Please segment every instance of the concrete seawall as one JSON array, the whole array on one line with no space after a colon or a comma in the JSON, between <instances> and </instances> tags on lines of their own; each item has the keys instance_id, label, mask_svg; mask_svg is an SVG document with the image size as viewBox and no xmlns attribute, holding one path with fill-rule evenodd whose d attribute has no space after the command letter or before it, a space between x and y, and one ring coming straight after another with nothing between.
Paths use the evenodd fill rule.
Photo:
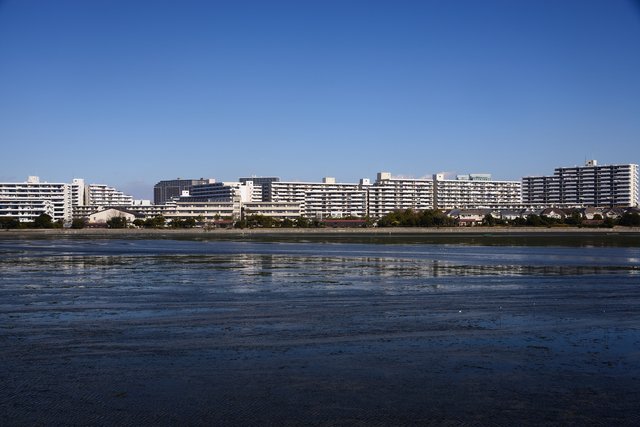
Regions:
<instances>
[{"instance_id":1,"label":"concrete seawall","mask_svg":"<svg viewBox=\"0 0 640 427\"><path fill-rule=\"evenodd\" d=\"M414 228L391 227L387 228L309 228L302 229L292 228L223 229L205 230L201 228L187 229L38 229L0 230L0 237L73 236L84 237L97 236L153 236L157 237L188 236L213 236L282 235L372 235L376 236L397 235L480 235L488 234L497 235L577 235L640 234L640 227L592 228L562 227L545 228L539 227L470 227Z\"/></svg>"}]
</instances>

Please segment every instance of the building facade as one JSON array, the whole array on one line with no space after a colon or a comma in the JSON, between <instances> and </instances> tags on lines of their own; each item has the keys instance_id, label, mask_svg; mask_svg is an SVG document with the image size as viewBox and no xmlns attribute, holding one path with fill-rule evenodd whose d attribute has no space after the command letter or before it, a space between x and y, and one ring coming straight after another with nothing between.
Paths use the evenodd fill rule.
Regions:
<instances>
[{"instance_id":1,"label":"building facade","mask_svg":"<svg viewBox=\"0 0 640 427\"><path fill-rule=\"evenodd\" d=\"M558 203L574 205L595 207L638 206L638 165L634 164L608 165L598 165L596 160L585 161L585 166L563 167L555 168L553 176L529 177L522 177L522 193L523 203Z\"/></svg>"},{"instance_id":2,"label":"building facade","mask_svg":"<svg viewBox=\"0 0 640 427\"><path fill-rule=\"evenodd\" d=\"M105 184L90 184L85 187L86 195L86 204L94 206L130 206L133 204L133 200L132 196L126 195L124 193L117 190L115 188L109 187Z\"/></svg>"},{"instance_id":3,"label":"building facade","mask_svg":"<svg viewBox=\"0 0 640 427\"><path fill-rule=\"evenodd\" d=\"M323 183L301 182L270 182L265 184L265 193L263 197L269 202L285 202L296 203L300 205L301 215L308 218L324 219L328 217L362 216L366 215L366 192L359 184L343 183L336 183L334 178L323 178Z\"/></svg>"},{"instance_id":4,"label":"building facade","mask_svg":"<svg viewBox=\"0 0 640 427\"><path fill-rule=\"evenodd\" d=\"M247 181L246 183L234 182L217 182L202 184L197 184L192 186L190 192L190 196L193 197L215 199L225 199L230 200L235 197L240 197L242 202L251 202L253 197L253 181Z\"/></svg>"},{"instance_id":5,"label":"building facade","mask_svg":"<svg viewBox=\"0 0 640 427\"><path fill-rule=\"evenodd\" d=\"M32 221L43 213L51 216L54 221L61 220L65 222L72 221L72 193L71 184L65 183L41 183L38 176L29 176L28 181L21 183L0 183L0 216L15 218L22 222Z\"/></svg>"},{"instance_id":6,"label":"building facade","mask_svg":"<svg viewBox=\"0 0 640 427\"><path fill-rule=\"evenodd\" d=\"M265 192L264 189L268 183L275 182L280 182L280 177L261 177L253 176L251 177L242 177L237 180L241 183L245 184L250 180L253 184L253 192L252 201L256 202L261 201L267 201L264 197Z\"/></svg>"},{"instance_id":7,"label":"building facade","mask_svg":"<svg viewBox=\"0 0 640 427\"><path fill-rule=\"evenodd\" d=\"M167 180L158 182L154 187L154 204L161 205L173 197L178 197L186 190L190 190L193 185L204 184L216 181L214 180L202 178L198 179L186 179L178 178L175 180Z\"/></svg>"},{"instance_id":8,"label":"building facade","mask_svg":"<svg viewBox=\"0 0 640 427\"><path fill-rule=\"evenodd\" d=\"M368 197L367 206L367 215L377 219L395 210L403 210L410 209L418 211L429 209L433 209L434 203L433 180L429 179L418 179L392 178L390 173L386 172L381 172L377 174L377 179L372 186L363 185L367 192Z\"/></svg>"},{"instance_id":9,"label":"building facade","mask_svg":"<svg viewBox=\"0 0 640 427\"><path fill-rule=\"evenodd\" d=\"M522 203L521 194L521 183L518 181L493 181L490 174L480 174L458 175L456 180L445 180L443 174L433 174L434 191L434 208L441 209L464 208L480 208L498 205L503 205L518 204Z\"/></svg>"}]
</instances>

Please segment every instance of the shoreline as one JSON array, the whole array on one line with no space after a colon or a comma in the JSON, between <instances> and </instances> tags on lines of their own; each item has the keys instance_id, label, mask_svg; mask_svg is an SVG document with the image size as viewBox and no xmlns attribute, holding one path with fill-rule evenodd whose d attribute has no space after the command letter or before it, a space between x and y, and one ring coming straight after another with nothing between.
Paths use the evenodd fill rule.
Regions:
<instances>
[{"instance_id":1,"label":"shoreline","mask_svg":"<svg viewBox=\"0 0 640 427\"><path fill-rule=\"evenodd\" d=\"M439 228L402 227L391 227L387 228L275 228L237 229L223 229L205 230L201 228L185 229L8 229L0 230L0 237L61 236L153 236L161 237L186 236L218 236L311 235L334 236L357 235L386 236L447 235L593 235L640 235L640 227L593 228L561 227L548 228L536 227L446 227Z\"/></svg>"}]
</instances>

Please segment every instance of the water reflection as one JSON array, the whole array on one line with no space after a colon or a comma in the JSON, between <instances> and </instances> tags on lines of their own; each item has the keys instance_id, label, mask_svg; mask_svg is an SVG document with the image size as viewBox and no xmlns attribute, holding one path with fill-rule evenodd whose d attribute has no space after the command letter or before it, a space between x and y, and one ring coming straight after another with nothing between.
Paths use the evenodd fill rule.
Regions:
<instances>
[{"instance_id":1,"label":"water reflection","mask_svg":"<svg viewBox=\"0 0 640 427\"><path fill-rule=\"evenodd\" d=\"M368 257L267 255L251 254L231 254L226 255L92 256L56 256L3 258L0 262L0 285L33 288L65 286L113 286L123 288L134 286L155 287L173 285L219 286L230 292L268 292L307 288L319 289L333 289L337 287L370 288L382 283L391 283L396 287L414 287L423 289L424 280L446 278L498 277L504 278L522 276L574 276L616 274L638 274L637 266L568 265L503 265L499 264L467 265L439 260L422 260Z\"/></svg>"}]
</instances>

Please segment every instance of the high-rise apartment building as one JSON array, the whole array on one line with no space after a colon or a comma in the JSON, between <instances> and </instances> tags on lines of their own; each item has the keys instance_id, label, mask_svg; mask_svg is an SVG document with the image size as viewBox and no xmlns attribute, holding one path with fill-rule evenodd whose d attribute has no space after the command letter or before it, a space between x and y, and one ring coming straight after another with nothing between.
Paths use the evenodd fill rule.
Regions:
<instances>
[{"instance_id":1,"label":"high-rise apartment building","mask_svg":"<svg viewBox=\"0 0 640 427\"><path fill-rule=\"evenodd\" d=\"M95 206L129 206L133 204L133 200L132 196L126 195L122 192L118 191L114 188L108 186L104 184L91 184L85 187L87 204Z\"/></svg>"},{"instance_id":2,"label":"high-rise apartment building","mask_svg":"<svg viewBox=\"0 0 640 427\"><path fill-rule=\"evenodd\" d=\"M192 186L189 192L190 197L217 199L221 200L223 199L230 200L235 197L240 197L241 202L251 202L253 195L253 181L247 181L246 183L234 182L212 182L204 184L197 184Z\"/></svg>"},{"instance_id":3,"label":"high-rise apartment building","mask_svg":"<svg viewBox=\"0 0 640 427\"><path fill-rule=\"evenodd\" d=\"M456 180L445 180L443 174L433 174L434 192L434 208L441 209L479 207L489 207L497 205L512 204L517 204L521 203L521 183L518 181L493 181L490 174L479 174L457 175Z\"/></svg>"},{"instance_id":4,"label":"high-rise apartment building","mask_svg":"<svg viewBox=\"0 0 640 427\"><path fill-rule=\"evenodd\" d=\"M334 178L323 178L323 183L299 182L278 182L274 181L264 184L265 191L264 200L270 202L284 202L299 203L301 214L306 217L323 219L330 217L338 218L348 216L366 216L366 192L359 184L351 183L336 183Z\"/></svg>"},{"instance_id":5,"label":"high-rise apartment building","mask_svg":"<svg viewBox=\"0 0 640 427\"><path fill-rule=\"evenodd\" d=\"M72 193L71 184L65 183L41 183L38 176L29 176L28 181L21 183L0 183L0 216L15 218L22 222L32 221L43 213L51 216L53 220L71 221L72 215Z\"/></svg>"},{"instance_id":6,"label":"high-rise apartment building","mask_svg":"<svg viewBox=\"0 0 640 427\"><path fill-rule=\"evenodd\" d=\"M251 177L241 177L238 181L243 184L245 184L250 181L253 182L253 194L252 199L254 202L261 201L266 201L265 196L266 192L264 190L268 183L275 182L280 182L280 177L261 177L253 176Z\"/></svg>"},{"instance_id":7,"label":"high-rise apartment building","mask_svg":"<svg viewBox=\"0 0 640 427\"><path fill-rule=\"evenodd\" d=\"M527 177L522 177L522 193L523 203L543 203L548 204L559 203L598 207L633 206L638 206L638 165L634 164L610 165L597 165L597 160L588 160L584 166L564 167L555 168L553 176Z\"/></svg>"},{"instance_id":8,"label":"high-rise apartment building","mask_svg":"<svg viewBox=\"0 0 640 427\"><path fill-rule=\"evenodd\" d=\"M432 209L434 205L433 192L434 187L432 179L418 179L392 178L390 173L386 172L378 172L376 182L370 186L365 186L368 196L367 214L372 217L377 218L395 210L401 210L412 209L418 211Z\"/></svg>"},{"instance_id":9,"label":"high-rise apartment building","mask_svg":"<svg viewBox=\"0 0 640 427\"><path fill-rule=\"evenodd\" d=\"M159 181L154 187L154 204L160 205L164 204L172 198L181 196L183 191L189 191L193 185L206 184L211 182L215 182L215 180L207 179L203 178L199 179L186 179L178 178L174 180Z\"/></svg>"}]
</instances>

